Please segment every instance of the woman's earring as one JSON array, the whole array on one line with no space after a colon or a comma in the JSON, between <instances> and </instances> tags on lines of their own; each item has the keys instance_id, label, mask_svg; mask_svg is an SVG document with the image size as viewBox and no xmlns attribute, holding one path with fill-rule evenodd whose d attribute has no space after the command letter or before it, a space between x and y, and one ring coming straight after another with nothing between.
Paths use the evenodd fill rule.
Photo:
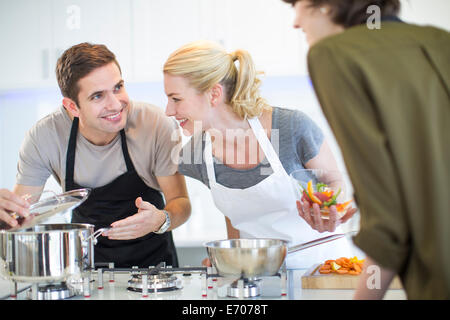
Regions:
<instances>
[{"instance_id":1,"label":"woman's earring","mask_svg":"<svg viewBox=\"0 0 450 320\"><path fill-rule=\"evenodd\" d=\"M324 14L328 14L329 13L329 9L326 7L321 7L320 10L321 13Z\"/></svg>"}]
</instances>

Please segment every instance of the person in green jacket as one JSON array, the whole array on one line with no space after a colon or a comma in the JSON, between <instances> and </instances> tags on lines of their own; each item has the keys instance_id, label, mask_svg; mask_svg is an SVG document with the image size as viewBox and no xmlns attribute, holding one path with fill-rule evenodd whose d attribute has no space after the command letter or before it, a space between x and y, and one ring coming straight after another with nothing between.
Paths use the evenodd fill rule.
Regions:
<instances>
[{"instance_id":1,"label":"person in green jacket","mask_svg":"<svg viewBox=\"0 0 450 320\"><path fill-rule=\"evenodd\" d=\"M309 42L308 67L311 79L321 107L341 149L355 192L354 196L360 210L361 221L360 230L353 240L366 254L364 269L354 299L381 299L394 276L398 274L409 299L450 299L450 58L450 33L437 28L403 23L397 16L401 6L399 0L300 0L282 0L293 5L296 13L294 27L303 29Z\"/></svg>"}]
</instances>

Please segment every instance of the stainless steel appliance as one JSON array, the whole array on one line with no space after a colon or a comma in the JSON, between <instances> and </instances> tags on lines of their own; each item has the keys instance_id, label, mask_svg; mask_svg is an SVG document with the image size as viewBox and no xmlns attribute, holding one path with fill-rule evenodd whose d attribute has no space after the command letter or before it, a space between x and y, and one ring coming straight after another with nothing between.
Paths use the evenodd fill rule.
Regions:
<instances>
[{"instance_id":1,"label":"stainless steel appliance","mask_svg":"<svg viewBox=\"0 0 450 320\"><path fill-rule=\"evenodd\" d=\"M80 281L67 282L39 283L32 283L25 286L19 287L21 283L13 282L10 287L10 293L0 298L5 299L24 299L47 300L70 299L99 299L103 300L116 299L183 299L215 299L246 298L253 297L257 291L259 297L263 298L278 299L286 297L287 292L286 281L286 274L279 273L270 277L261 277L250 283L246 283L234 277L221 277L213 267L188 267L174 268L163 263L147 268L115 268L113 263L106 264L100 263Z\"/></svg>"},{"instance_id":2,"label":"stainless steel appliance","mask_svg":"<svg viewBox=\"0 0 450 320\"><path fill-rule=\"evenodd\" d=\"M237 278L231 285L228 291L228 296L235 297L242 295L246 297L256 297L260 295L260 278L266 276L272 276L285 268L284 262L286 255L292 253L342 238L346 234L335 234L288 248L287 242L279 239L229 239L209 242L205 244L211 263L218 271L219 275ZM285 271L280 273L282 281L285 282Z\"/></svg>"},{"instance_id":3,"label":"stainless steel appliance","mask_svg":"<svg viewBox=\"0 0 450 320\"><path fill-rule=\"evenodd\" d=\"M37 299L101 300L227 300L234 301L247 299L252 301L263 300L344 299L353 299L354 290L350 290L302 289L301 278L307 270L303 269L285 270L281 268L279 273L273 276L261 277L252 280L259 287L249 286L244 279L220 276L213 267L190 267L174 268L162 265L148 268L115 268L113 264L96 264L96 268L90 272L89 276L75 283L35 284L0 280L0 299L14 300ZM385 299L407 299L403 290L389 290ZM247 297L247 290L251 293L257 289L259 295ZM139 274L143 282L134 282ZM68 287L72 287L71 292L63 292ZM68 293L73 294L67 298L63 296ZM170 278L171 285L165 281ZM171 288L166 290L167 286Z\"/></svg>"}]
</instances>

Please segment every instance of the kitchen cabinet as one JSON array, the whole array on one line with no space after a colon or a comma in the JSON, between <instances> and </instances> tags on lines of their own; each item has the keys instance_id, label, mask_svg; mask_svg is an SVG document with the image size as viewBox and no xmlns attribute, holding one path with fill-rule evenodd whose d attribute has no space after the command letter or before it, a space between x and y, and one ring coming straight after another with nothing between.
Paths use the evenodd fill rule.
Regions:
<instances>
[{"instance_id":1,"label":"kitchen cabinet","mask_svg":"<svg viewBox=\"0 0 450 320\"><path fill-rule=\"evenodd\" d=\"M0 2L0 36L2 40L0 90L49 86L57 86L54 71L57 59L63 51L73 44L86 41L105 44L115 53L120 64L126 82L162 81L162 66L170 53L187 42L203 39L219 42L229 51L240 48L248 50L254 58L258 70L264 71L268 77L275 76L307 75L306 58L308 47L302 32L293 28L294 11L289 4L277 0L97 0L17 0ZM432 23L445 29L450 29L446 14L447 0L434 0L432 8L418 0L402 1L403 8L401 17L407 21L422 24Z\"/></svg>"},{"instance_id":2,"label":"kitchen cabinet","mask_svg":"<svg viewBox=\"0 0 450 320\"><path fill-rule=\"evenodd\" d=\"M55 66L57 58L69 47L82 42L88 42L102 44L106 45L115 55L121 67L124 78L126 79L131 77L131 62L132 52L130 14L130 1L124 0L98 0L94 1L86 0L52 0L52 30L53 46L52 50L54 55L52 65Z\"/></svg>"},{"instance_id":3,"label":"kitchen cabinet","mask_svg":"<svg viewBox=\"0 0 450 320\"><path fill-rule=\"evenodd\" d=\"M51 1L47 0L37 1L17 0L13 2L5 1L0 1L0 39L2 39L2 46L0 62L0 70L2 70L2 74L0 78L0 89L9 88L15 88L21 86L26 87L44 83L50 79L50 67L49 62L51 42L51 37L47 37L51 31L51 15L49 9Z\"/></svg>"},{"instance_id":4,"label":"kitchen cabinet","mask_svg":"<svg viewBox=\"0 0 450 320\"><path fill-rule=\"evenodd\" d=\"M282 1L262 0L248 0L244 1L234 0L225 1L215 0L207 12L213 12L213 19L211 23L215 40L223 44L230 51L241 48L247 50L252 56L258 69L262 69L267 76L306 75L306 60L307 44L299 30L293 29L294 12L291 7Z\"/></svg>"},{"instance_id":5,"label":"kitchen cabinet","mask_svg":"<svg viewBox=\"0 0 450 320\"><path fill-rule=\"evenodd\" d=\"M208 40L217 42L223 45L227 51L242 49L248 50L254 59L258 69L265 71L268 76L281 75L306 74L306 44L299 31L292 28L294 13L290 6L280 1L264 0L248 0L244 1L234 0L187 0L183 1L171 0L131 0L133 66L133 81L161 81L163 64L171 53L182 45L195 40Z\"/></svg>"},{"instance_id":6,"label":"kitchen cabinet","mask_svg":"<svg viewBox=\"0 0 450 320\"><path fill-rule=\"evenodd\" d=\"M22 88L30 88L48 86L56 86L55 66L57 60L64 50L73 45L82 42L102 43L115 53L123 70L124 77L132 77L129 73L131 69L131 43L130 32L131 28L130 19L130 2L126 0L98 0L94 1L82 0L17 0L13 2L0 1L0 35L3 43L0 64L2 75L0 79L0 89L4 90Z\"/></svg>"},{"instance_id":7,"label":"kitchen cabinet","mask_svg":"<svg viewBox=\"0 0 450 320\"><path fill-rule=\"evenodd\" d=\"M3 73L0 79L0 89L7 89L56 86L55 67L58 58L64 50L73 45L82 42L103 43L115 53L120 64L126 81L139 82L162 81L162 67L169 54L185 43L201 39L219 42L229 51L240 48L248 50L253 56L258 68L266 72L268 76L279 75L306 74L305 56L306 52L305 43L300 36L300 32L292 28L294 13L290 6L280 1L266 0L227 1L217 0L94 0L17 0L13 2L1 1L0 6L0 35L4 44L0 64Z\"/></svg>"},{"instance_id":8,"label":"kitchen cabinet","mask_svg":"<svg viewBox=\"0 0 450 320\"><path fill-rule=\"evenodd\" d=\"M162 72L163 64L168 59L169 54L185 43L201 38L201 28L205 26L201 18L200 4L201 0L188 0L184 1L170 0L155 0L151 1L143 0L131 0L131 26L132 30L131 37L133 56L132 73L133 71L133 81L162 81L163 76Z\"/></svg>"}]
</instances>

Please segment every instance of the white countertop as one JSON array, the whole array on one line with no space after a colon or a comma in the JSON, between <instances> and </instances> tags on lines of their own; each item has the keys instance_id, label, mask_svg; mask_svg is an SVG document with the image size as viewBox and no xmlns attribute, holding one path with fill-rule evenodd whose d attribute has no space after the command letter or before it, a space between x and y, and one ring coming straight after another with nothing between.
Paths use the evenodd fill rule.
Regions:
<instances>
[{"instance_id":1,"label":"white countertop","mask_svg":"<svg viewBox=\"0 0 450 320\"><path fill-rule=\"evenodd\" d=\"M74 300L172 300L236 300L236 298L227 298L224 289L226 288L221 280L215 281L208 280L211 287L207 291L207 296L203 298L201 287L201 278L199 274L194 274L188 277L177 275L182 284L183 289L167 292L149 293L148 297L143 298L140 293L129 291L127 289L127 282L130 278L129 274L115 274L115 282L108 282L108 277L105 273L104 280L104 290L97 289L96 281L91 281L90 297L86 298L82 295L70 298ZM252 300L258 299L267 300L349 300L353 298L354 290L348 289L343 290L319 289L301 289L301 276L305 273L306 269L297 269L295 270L288 270L288 277L287 296L282 296L278 293L271 295L274 292L278 292L275 284L270 290L266 289L265 294ZM0 280L0 298L12 299L9 296L13 287L11 281L4 280ZM384 298L386 300L406 300L406 295L403 290L388 290ZM262 279L268 286L279 278L272 277ZM18 283L18 289L24 288L30 286L30 284ZM19 294L17 300L25 299L25 295L23 292ZM96 280L95 273L91 279Z\"/></svg>"}]
</instances>

